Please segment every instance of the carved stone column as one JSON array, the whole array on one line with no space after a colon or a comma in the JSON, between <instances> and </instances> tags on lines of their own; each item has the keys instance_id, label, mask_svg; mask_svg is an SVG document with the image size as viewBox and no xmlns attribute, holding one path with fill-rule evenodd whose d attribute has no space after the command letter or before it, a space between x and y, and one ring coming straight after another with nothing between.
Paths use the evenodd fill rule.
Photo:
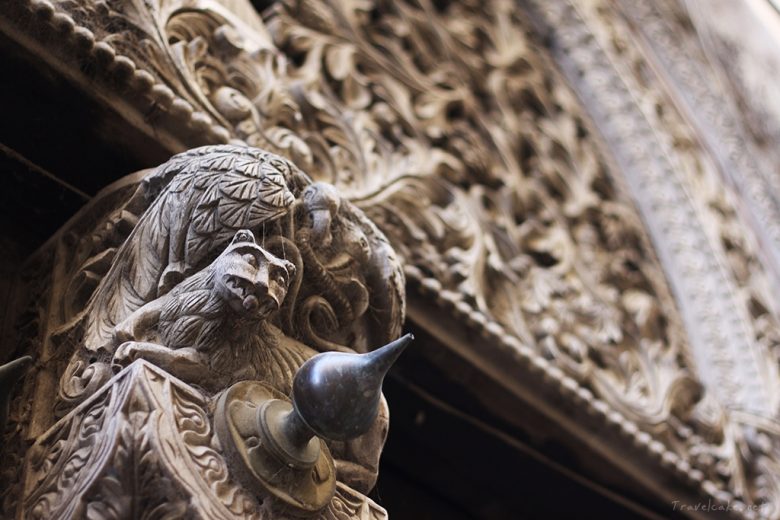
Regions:
<instances>
[{"instance_id":1,"label":"carved stone column","mask_svg":"<svg viewBox=\"0 0 780 520\"><path fill-rule=\"evenodd\" d=\"M261 403L233 385L256 383L261 391L282 400L291 394L293 377L302 363L320 351L364 352L398 337L404 314L404 277L391 246L371 222L330 185L314 182L287 159L253 148L215 145L182 153L153 171L139 172L108 188L61 230L39 256L35 274L48 282L29 304L48 316L28 351L37 361L14 405L18 422L6 445L21 446L28 440L35 441L8 482L14 492L5 510L19 518L280 518L288 515L324 518L384 518L385 511L363 495L374 486L388 419L384 403L370 431L354 440L322 443L320 460L312 468L292 469L259 449L266 441L251 422L232 425L237 405L257 409ZM276 467L261 482L248 477L256 467Z\"/></svg>"}]
</instances>

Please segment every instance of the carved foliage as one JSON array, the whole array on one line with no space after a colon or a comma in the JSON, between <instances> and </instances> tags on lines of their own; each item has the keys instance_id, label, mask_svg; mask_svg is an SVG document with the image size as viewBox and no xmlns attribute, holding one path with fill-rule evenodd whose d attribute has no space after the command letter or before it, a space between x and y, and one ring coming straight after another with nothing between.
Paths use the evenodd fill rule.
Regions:
<instances>
[{"instance_id":1,"label":"carved foliage","mask_svg":"<svg viewBox=\"0 0 780 520\"><path fill-rule=\"evenodd\" d=\"M32 450L28 484L30 491L25 499L23 518L176 518L196 514L210 518L259 518L259 507L255 499L229 481L226 463L212 444L212 432L203 397L148 363L139 361L118 375L111 384L83 403L37 441ZM192 510L193 497L197 498L198 510Z\"/></svg>"},{"instance_id":2,"label":"carved foliage","mask_svg":"<svg viewBox=\"0 0 780 520\"><path fill-rule=\"evenodd\" d=\"M160 105L172 113L187 112L183 100L226 127L235 139L283 153L315 178L336 185L383 230L414 274L438 280L445 290L465 294L467 306L549 359L628 418L655 434L687 460L692 444L719 451L723 436L707 422L706 402L694 409L698 387L688 369L687 347L674 304L636 213L617 187L579 106L529 34L513 1L440 3L379 1L334 3L289 0L272 6L259 18L247 15L241 22L218 1L97 2L92 0L61 0L56 4L90 27L96 37L137 62L182 98ZM352 239L323 250L315 263L307 250L310 233L317 233L309 208L295 215L292 235L283 221L274 248L284 247L295 263L328 268L308 270L318 291L340 287L340 294L325 302L298 280L291 285L290 306L280 312L280 327L322 349L350 344L349 337L364 338L366 331L338 330L337 318L354 313L353 303L366 300L350 274L339 274L339 247L350 245L349 258L362 255ZM365 225L346 215L338 225L366 234L375 252L387 246ZM380 262L367 279L376 277L398 291L400 276ZM579 47L589 34L568 33L574 55ZM615 125L628 136L636 123L626 117ZM597 69L593 81L604 86L611 78L605 69ZM660 203L673 203L670 189L657 192ZM700 460L718 478L715 462ZM636 141L633 158L647 155ZM724 450L737 450L735 443L727 439Z\"/></svg>"},{"instance_id":3,"label":"carved foliage","mask_svg":"<svg viewBox=\"0 0 780 520\"><path fill-rule=\"evenodd\" d=\"M445 290L464 293L469 304L588 386L631 419L662 436L671 413L688 413L699 389L687 369L685 341L666 286L636 213L616 190L577 103L530 40L513 3L497 1L489 4L462 2L445 5L378 2L330 7L310 2L289 2L266 14L280 52L301 64L290 71L288 83L295 84L303 123L293 127L309 144L324 139L327 146L311 146L315 175L323 176L346 190L387 235L406 262L424 276L437 279Z\"/></svg>"},{"instance_id":4,"label":"carved foliage","mask_svg":"<svg viewBox=\"0 0 780 520\"><path fill-rule=\"evenodd\" d=\"M700 370L708 391L684 423L675 425L672 441L695 469L690 474L697 480L708 479L702 487L723 503L744 508L743 500L769 518L777 515L780 500L772 462L776 442L777 372L769 360L777 330L773 308L772 275L756 256L757 245L746 221L740 221L734 191L724 177L735 175L755 192L765 193L755 179L756 161L736 119L724 105L729 101L720 95L686 14L676 2L620 4L619 10L634 23L626 24L601 2L563 2L555 6L538 4L556 30L561 49L558 58L578 72L577 89L595 96L594 109L604 115L615 147L631 155L635 165L625 175L638 181L634 192L640 201L650 202L646 207L647 219L662 231L661 239L672 254L666 261L671 278L683 274L683 281L677 285L678 299L689 318L688 326ZM649 70L657 58L677 83L669 92ZM659 151L648 153L652 147L635 147L636 142L658 142ZM762 207L749 205L765 217ZM604 99L623 100L601 104Z\"/></svg>"},{"instance_id":5,"label":"carved foliage","mask_svg":"<svg viewBox=\"0 0 780 520\"><path fill-rule=\"evenodd\" d=\"M61 379L60 394L63 410L82 400L110 377L109 362L122 340L140 340L126 321L145 322L144 315L159 315L161 339L165 341L190 322L185 311L190 306L192 317L214 314L216 328L221 322L220 292L211 273L225 263L216 263L197 278L190 276L207 266L241 227L256 232L264 276L272 278L261 282L269 291L283 289L266 313L269 322L286 334L318 350L366 349L379 345L398 334L403 314L403 277L393 252L380 232L358 210L327 185L314 182L290 162L272 154L244 147L219 146L197 149L177 156L146 177L118 212L137 214L135 225L108 261L100 261L109 245L90 234L81 239L82 254L71 261L69 276L74 282L86 278L98 280L93 289L84 286L79 293L83 306L64 300L62 311L68 321L60 327L55 339L61 351L76 350ZM251 293L261 280L246 281L238 271L230 283L248 284ZM298 362L279 359L276 367L286 373ZM277 272L269 269L281 265L285 280L281 285L276 282ZM202 340L215 335L203 331Z\"/></svg>"},{"instance_id":6,"label":"carved foliage","mask_svg":"<svg viewBox=\"0 0 780 520\"><path fill-rule=\"evenodd\" d=\"M79 291L53 294L49 330L41 333L58 361L73 353L62 374L59 363L50 363L39 378L61 377L57 413L64 414L33 446L24 489L23 515L37 518L192 517L262 517L268 509L232 481L205 410L208 397L236 381L256 378L289 395L293 373L317 350L366 350L399 333L404 311L403 273L392 249L374 225L330 185L315 182L285 159L256 149L224 145L197 149L178 156L147 175L122 197L104 193L106 212L101 199L94 203L107 217L107 222L81 228L93 207L61 234L76 243L69 246L57 278ZM385 513L362 494L374 484L388 416L383 412L372 430L349 455L336 474L343 486L327 513L364 518L381 517ZM43 399L32 412L34 422L51 426L51 402ZM171 373L206 391L204 395L172 377ZM125 363L131 365L115 377L114 370Z\"/></svg>"}]
</instances>

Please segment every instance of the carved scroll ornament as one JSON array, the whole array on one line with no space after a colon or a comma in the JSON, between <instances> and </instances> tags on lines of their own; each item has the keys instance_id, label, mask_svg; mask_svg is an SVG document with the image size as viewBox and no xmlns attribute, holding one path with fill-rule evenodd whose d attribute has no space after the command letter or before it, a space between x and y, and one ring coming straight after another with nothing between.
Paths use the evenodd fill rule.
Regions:
<instances>
[{"instance_id":1,"label":"carved scroll ornament","mask_svg":"<svg viewBox=\"0 0 780 520\"><path fill-rule=\"evenodd\" d=\"M385 512L364 495L376 481L379 455L387 432L386 404L378 398L379 412L356 439L322 443L322 463L307 471L329 483L312 503L296 501L282 494L269 495L267 489L286 489L284 463L266 476L266 489L238 484L243 464L227 447L235 441L224 432L216 436L212 416L217 399L229 411L235 382L257 382L275 399L287 399L298 368L318 351L363 352L398 336L404 313L404 278L391 247L370 221L331 186L315 182L286 159L260 150L231 145L196 149L177 156L150 173L109 212L108 222L129 221L133 226L112 226L112 236L100 233L106 222L79 238L68 276L68 290L54 296L63 322L50 337L63 364L57 401L40 406L32 413L55 422L31 447L20 514L24 518L116 518L127 514L151 518L283 518L289 513L320 518L384 518ZM247 433L249 446L258 439Z\"/></svg>"},{"instance_id":2,"label":"carved scroll ornament","mask_svg":"<svg viewBox=\"0 0 780 520\"><path fill-rule=\"evenodd\" d=\"M376 291L385 316L397 316L401 276L379 261L356 283L340 269L348 258L364 258L367 251L389 251L370 225L343 217L325 259L312 255L311 244L328 242L327 217L336 206L349 215L359 206L391 241L418 293L438 305L442 313L480 331L489 347L505 348L573 403L587 409L599 424L617 426L625 439L692 488L716 499L779 509L777 421L733 415L713 394L739 383L724 362L714 389L701 384L677 307L639 215L624 190L620 171L606 158L592 124L542 44L532 37L522 10L511 0L446 2L334 2L289 0L272 5L260 15L242 0L156 0L152 1L30 0L30 10L66 34L69 45L156 128L172 132L184 143L232 141L265 148L288 157L319 182L323 193L296 180L298 173L281 173L298 209L285 212L284 186L276 182L278 200L262 208L271 231L254 233L260 246L297 267L310 265L311 285L291 280L285 302L270 325L307 345L321 349L382 344L393 336L363 341L377 324L396 322L372 316L360 286L390 284L390 297ZM112 326L163 295L170 284L209 264L242 225L227 226L207 255L196 245L173 251L150 238L160 256L145 296L116 299L101 285L91 301L132 302L130 307L85 320L81 313L98 280L124 273L107 271L115 257L133 253L121 245L127 228L145 229L139 218L145 195L132 199L89 239L106 249L81 241L82 253L72 260L73 281L63 315L73 323L56 333L63 341L84 329L85 348L74 356L63 379L60 408L66 411L111 375ZM654 132L637 113L636 94L614 86L614 73L569 1L556 0L539 9L568 39L564 51L586 71L591 90L609 92L593 101L605 112L616 137L612 143L664 188L652 191L660 207L680 206L674 221L685 224L679 186L655 171ZM186 228L165 232L199 245L198 234L213 224L205 212L203 221L181 222ZM721 288L708 266L716 262L701 251L691 256L705 287ZM161 196L176 204L178 183L157 172L141 192L153 194L169 182L175 187ZM375 320L371 326L349 326L338 319L355 314ZM311 223L286 233L290 223L307 218ZM768 323L762 338L777 336L775 323ZM198 198L208 202L208 187L194 188ZM311 287L330 295L333 284L340 290L325 301ZM330 197L328 184L336 187L343 198ZM719 320L703 311L701 323Z\"/></svg>"}]
</instances>

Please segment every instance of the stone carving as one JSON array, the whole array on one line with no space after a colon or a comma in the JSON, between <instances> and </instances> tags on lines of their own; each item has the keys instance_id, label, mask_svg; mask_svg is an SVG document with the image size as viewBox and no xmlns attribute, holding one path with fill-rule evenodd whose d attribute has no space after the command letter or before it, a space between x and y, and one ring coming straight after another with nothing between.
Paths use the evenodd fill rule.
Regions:
<instances>
[{"instance_id":1,"label":"stone carving","mask_svg":"<svg viewBox=\"0 0 780 520\"><path fill-rule=\"evenodd\" d=\"M742 496L746 481L772 483L774 424L763 421L756 436L742 430L711 393L752 412L765 410L767 387L754 369L760 362L741 354L753 348L733 281L711 250L681 185L655 136L655 131L581 16L582 6L563 0L522 3L558 41L551 57L531 35L522 11L511 1L427 3L284 1L257 15L246 2L209 0L108 3L89 0L32 0L30 8L65 32L87 61L105 68L104 76L132 93L138 111L185 143L231 141L260 146L288 157L321 184L312 183L290 167L277 186L292 193L292 206L267 220L268 233L253 229L262 248L296 265L285 302L269 322L286 336L318 350L364 349L396 337L402 280L389 247L354 208L359 206L388 236L419 291L491 340L486 343L509 347L606 424L619 424L626 437L712 497L739 496L749 503L780 502L777 494ZM121 255L128 223L140 217L147 197L174 200L165 175L156 174L108 218L107 229L91 230L67 265L79 289L63 313L69 322L54 339L66 345L81 333L86 298L110 300L105 266ZM165 295L167 256L157 266L150 293L86 332L90 348L74 356L63 379L63 409L74 406L94 389L87 382L109 378L115 326L137 309ZM599 111L594 118L618 158L617 168L604 156L590 120L555 68L557 59L571 78L583 71L577 94L606 91L607 97L587 99ZM671 280L680 300L681 315L654 252L666 263L684 261L686 268ZM649 223L650 238L628 194L648 191L640 210ZM223 250L215 246L190 266L198 271ZM180 253L172 280L192 274ZM693 371L701 357L715 369L705 374ZM222 246L244 226L225 226ZM665 244L664 232L683 238Z\"/></svg>"},{"instance_id":2,"label":"stone carving","mask_svg":"<svg viewBox=\"0 0 780 520\"><path fill-rule=\"evenodd\" d=\"M292 263L274 257L257 245L251 232L247 230L237 232L230 246L208 267L185 280L168 293L138 309L116 327L114 333L118 347L114 352L112 362L121 366L143 357L183 380L217 389L224 388L238 380L274 378L264 360L274 347L268 344L272 333L266 329L266 318L280 308L295 270ZM145 332L156 325L156 330L149 339Z\"/></svg>"},{"instance_id":3,"label":"stone carving","mask_svg":"<svg viewBox=\"0 0 780 520\"><path fill-rule=\"evenodd\" d=\"M291 394L293 377L303 363L319 351L364 352L399 334L404 312L403 274L387 241L359 209L343 199L334 187L313 181L286 159L257 149L228 145L196 149L179 155L145 176L118 201L109 194L104 197L115 205L108 218L131 222L132 226L111 225L112 233L102 233L104 223L81 235L66 276L74 290L55 302L62 323L49 336L61 359L73 352L61 371L59 400L56 407L32 411L40 422L51 416L47 432L36 440L27 472L24 506L17 512L25 518L112 518L130 511L152 517L255 518L279 517L284 499L260 488L235 484L238 461L224 457L224 440L214 436L210 418L219 393L237 382L256 381L280 399ZM295 513L326 518L385 518L385 512L362 494L373 488L389 418L382 398L365 435L322 444L333 473L332 487L316 506Z\"/></svg>"},{"instance_id":4,"label":"stone carving","mask_svg":"<svg viewBox=\"0 0 780 520\"><path fill-rule=\"evenodd\" d=\"M570 78L576 77L581 96L590 98L593 114L612 143L618 158L626 162L625 175L645 214L667 267L668 277L675 287L681 308L688 317L692 351L701 378L710 392L690 415L690 421L674 435L700 478L716 500L747 511L749 506L767 517L777 517L780 505L774 474L773 451L777 429L777 369L769 360L777 326L769 310L775 298L767 294L773 283L771 269L757 262L749 228L739 225L731 195L709 170L709 159L694 147L695 136L669 104L657 81L649 80L642 72L647 66L647 59L636 47L620 47L614 43L627 39L626 30L620 23L598 24L598 18L604 14L591 6L580 9L571 5L539 6L546 23L556 27L556 52ZM730 163L746 171L740 180L762 192L753 175L757 171L738 127L729 123L721 103L714 104L711 116L721 121L707 129L733 132L722 140ZM636 6L629 15L643 31L652 32L652 45L669 54L667 35L662 34L652 9ZM648 154L649 147L636 147L635 142L656 142L663 153ZM611 99L624 99L615 105L599 103L598 95L606 91ZM594 38L588 31L588 27L598 25L603 33ZM694 54L675 45L673 53L678 56ZM711 98L697 103L701 109L712 105ZM641 97L641 105L635 108L627 101ZM663 132L672 135L667 142L655 136ZM669 73L678 74L681 66L669 66ZM685 87L687 97L697 89ZM700 211L709 218L703 219L697 216ZM708 99L716 94L707 90ZM690 58L685 67L694 66Z\"/></svg>"}]
</instances>

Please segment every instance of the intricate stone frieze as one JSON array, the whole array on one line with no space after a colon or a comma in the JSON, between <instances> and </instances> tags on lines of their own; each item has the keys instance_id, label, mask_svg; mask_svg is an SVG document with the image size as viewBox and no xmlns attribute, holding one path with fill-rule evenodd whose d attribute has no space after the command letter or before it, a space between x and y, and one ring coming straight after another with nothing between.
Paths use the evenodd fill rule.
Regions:
<instances>
[{"instance_id":1,"label":"intricate stone frieze","mask_svg":"<svg viewBox=\"0 0 780 520\"><path fill-rule=\"evenodd\" d=\"M287 297L296 307L282 306L272 326L305 344L325 350L380 344L399 330L383 331L383 341L366 341L368 335L402 307L401 280L389 248L369 221L355 217L358 207L386 234L411 277L488 337L487 348L509 348L541 370L573 400L592 410L600 421L619 424L628 438L705 493L721 499L736 496L748 503L780 503L773 483L774 374L760 367L767 349L753 340L735 282L703 228L663 140L645 114L635 81L623 77L589 22L567 1L529 3L553 43L552 57L532 35L522 10L510 1L440 3L287 1L274 4L259 15L242 1L156 1L33 0L30 10L62 30L85 63L96 63L113 88L132 90L136 110L186 143L230 141L264 147L292 161L321 185L304 183L290 166L281 174L300 211L285 213L284 187L277 183L276 201L263 211L283 215L256 239L264 249L305 269L311 284L290 283ZM134 313L145 324L144 307L215 257L240 226L213 221L210 211L162 230L179 249L149 234L161 231L147 224L141 211L167 211L182 197L209 205L210 189L239 202L244 189L263 190L262 181L239 188L200 177L174 162L151 176L112 213L104 226L86 233L64 265L72 299L55 312L63 321L52 342L66 344L84 327L85 349L70 359L61 400L66 410L93 390L88 381L106 381L116 346L114 328ZM114 297L130 272L117 270L135 247L149 248L157 256L151 281L137 298ZM388 300L382 291L367 291L381 303L376 313L362 289L373 285L392 287ZM356 260L371 269L356 281L349 264ZM202 230L208 230L208 255L198 251ZM361 315L361 324L349 327L339 317ZM337 225L327 219L335 211L347 212ZM188 267L188 249L180 249L182 236L196 260ZM556 69L559 64L575 88L574 94ZM378 253L388 262L361 262ZM604 157L604 136L614 157ZM742 427L750 414L754 433ZM156 204L147 202L168 185ZM328 245L319 257L314 244ZM92 354L108 347L109 357Z\"/></svg>"},{"instance_id":2,"label":"intricate stone frieze","mask_svg":"<svg viewBox=\"0 0 780 520\"><path fill-rule=\"evenodd\" d=\"M604 12L595 1L541 6L546 22L555 28L554 53L610 143L643 214L678 300L692 344L692 352L699 376L725 409L719 410L706 400L697 408L698 421L710 424L723 440L716 450L696 439L690 449L691 459L720 469L706 473L715 482L723 480L726 492L715 492L717 484L704 482L720 500L744 499L769 517L777 514L778 502L771 465L766 464L773 442L777 395L777 372L762 332L754 331L751 313L756 309L743 299L737 284L746 282L739 275L742 265L731 261L737 271L728 270L727 257L733 261L735 254L750 257L749 231L744 226L738 234L740 247L734 248L735 231L710 230L706 222L725 220L733 229L737 222L707 213L722 211L734 216L722 194L701 189L702 180L696 179L699 189L694 197L687 160L697 162L700 171L712 160L700 151L698 156L678 144L681 134L691 142L691 130L681 125L679 116L666 114L675 108L659 89L659 81L649 76L649 67L617 23L609 25L598 19ZM756 449L755 437L762 437L763 448ZM606 103L606 97L624 100L617 103ZM638 143L656 143L652 149Z\"/></svg>"}]
</instances>

